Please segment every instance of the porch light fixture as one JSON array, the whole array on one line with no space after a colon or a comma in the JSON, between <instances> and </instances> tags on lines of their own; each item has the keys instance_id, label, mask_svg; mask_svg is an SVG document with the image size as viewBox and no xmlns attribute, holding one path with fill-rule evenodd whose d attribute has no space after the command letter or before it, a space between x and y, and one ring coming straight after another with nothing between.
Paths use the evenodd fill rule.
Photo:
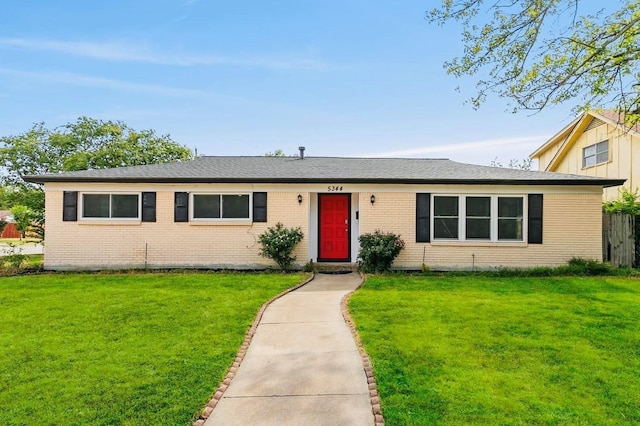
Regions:
<instances>
[{"instance_id":1,"label":"porch light fixture","mask_svg":"<svg viewBox=\"0 0 640 426\"><path fill-rule=\"evenodd\" d=\"M375 195L372 194L370 198L370 201L372 205L375 203L376 199Z\"/></svg>"},{"instance_id":2,"label":"porch light fixture","mask_svg":"<svg viewBox=\"0 0 640 426\"><path fill-rule=\"evenodd\" d=\"M301 194L298 194L297 199L298 203L301 204L303 200L303 198Z\"/></svg>"}]
</instances>

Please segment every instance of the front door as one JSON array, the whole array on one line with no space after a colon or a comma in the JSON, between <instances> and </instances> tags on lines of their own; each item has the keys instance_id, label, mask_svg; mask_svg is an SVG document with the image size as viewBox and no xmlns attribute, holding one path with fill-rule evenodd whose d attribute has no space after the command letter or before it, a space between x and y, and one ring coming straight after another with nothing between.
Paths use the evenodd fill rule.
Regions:
<instances>
[{"instance_id":1,"label":"front door","mask_svg":"<svg viewBox=\"0 0 640 426\"><path fill-rule=\"evenodd\" d=\"M350 221L349 217L351 196L348 194L318 194L319 200L319 261L341 261L346 262L350 261Z\"/></svg>"}]
</instances>

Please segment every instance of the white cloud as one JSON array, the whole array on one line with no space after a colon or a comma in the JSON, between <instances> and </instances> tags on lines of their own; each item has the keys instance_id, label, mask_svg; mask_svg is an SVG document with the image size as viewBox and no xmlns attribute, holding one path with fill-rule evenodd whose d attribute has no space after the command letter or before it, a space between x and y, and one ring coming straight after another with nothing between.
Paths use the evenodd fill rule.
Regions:
<instances>
[{"instance_id":1,"label":"white cloud","mask_svg":"<svg viewBox=\"0 0 640 426\"><path fill-rule=\"evenodd\" d=\"M15 48L33 51L46 51L116 62L138 62L161 65L184 66L204 66L227 65L274 69L303 69L324 70L329 67L323 62L304 55L280 54L265 56L243 56L205 55L177 53L166 53L160 52L148 46L126 42L60 41L62 40L11 38L0 38L0 47Z\"/></svg>"},{"instance_id":2,"label":"white cloud","mask_svg":"<svg viewBox=\"0 0 640 426\"><path fill-rule=\"evenodd\" d=\"M132 92L138 92L185 98L206 98L231 102L254 102L247 99L217 94L213 92L159 85L146 84L114 79L71 73L50 71L52 72L27 71L8 68L0 68L0 74L8 75L23 78L27 78L49 82L55 82L70 85L110 89Z\"/></svg>"},{"instance_id":3,"label":"white cloud","mask_svg":"<svg viewBox=\"0 0 640 426\"><path fill-rule=\"evenodd\" d=\"M469 142L454 143L445 145L427 146L410 149L367 154L363 156L374 157L416 157L449 158L456 161L478 164L488 164L497 157L500 162L505 163L512 159L521 160L525 158L548 139L549 135L539 135L537 136L514 137L491 139Z\"/></svg>"}]
</instances>

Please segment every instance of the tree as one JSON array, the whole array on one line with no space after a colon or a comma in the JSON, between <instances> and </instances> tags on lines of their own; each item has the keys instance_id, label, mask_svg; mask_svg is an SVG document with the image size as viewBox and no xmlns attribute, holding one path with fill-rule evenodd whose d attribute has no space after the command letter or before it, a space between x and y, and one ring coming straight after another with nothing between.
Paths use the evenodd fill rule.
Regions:
<instances>
[{"instance_id":1,"label":"tree","mask_svg":"<svg viewBox=\"0 0 640 426\"><path fill-rule=\"evenodd\" d=\"M175 142L167 135L158 136L153 130L136 131L119 121L103 121L81 116L77 121L52 129L47 129L43 123L36 124L29 130L19 135L0 137L0 164L3 168L0 182L5 186L2 192L3 202L13 205L26 205L33 213L35 222L43 223L44 201L44 194L41 186L24 182L20 176L28 175L151 164L192 159L193 155L190 149Z\"/></svg>"},{"instance_id":2,"label":"tree","mask_svg":"<svg viewBox=\"0 0 640 426\"><path fill-rule=\"evenodd\" d=\"M264 154L267 157L286 157L286 155L282 149L277 149L273 152L270 151Z\"/></svg>"},{"instance_id":3,"label":"tree","mask_svg":"<svg viewBox=\"0 0 640 426\"><path fill-rule=\"evenodd\" d=\"M17 229L20 234L21 240L25 235L25 234L30 228L35 218L35 214L29 207L22 205L15 205L11 210Z\"/></svg>"},{"instance_id":4,"label":"tree","mask_svg":"<svg viewBox=\"0 0 640 426\"><path fill-rule=\"evenodd\" d=\"M616 200L608 201L603 203L603 211L607 213L616 214L630 214L636 216L640 216L640 196L637 189L633 192L623 187L620 193L620 197Z\"/></svg>"},{"instance_id":5,"label":"tree","mask_svg":"<svg viewBox=\"0 0 640 426\"><path fill-rule=\"evenodd\" d=\"M463 25L462 38L464 45L464 54L445 63L446 72L457 77L487 73L487 78L481 77L477 83L477 93L470 100L475 109L486 100L487 93L492 92L509 99L513 112L520 110L540 111L550 105L576 100L575 110L585 110L600 107L611 108L625 114L626 122L633 124L640 122L640 91L638 66L640 59L640 0L625 0L606 2L590 2L578 0L493 0L489 2L482 0L443 0L441 6L426 13L427 20L442 25L452 20ZM482 20L487 16L493 17L489 22ZM598 10L590 10L598 3Z\"/></svg>"},{"instance_id":6,"label":"tree","mask_svg":"<svg viewBox=\"0 0 640 426\"><path fill-rule=\"evenodd\" d=\"M529 158L525 158L521 160L515 159L510 159L506 167L512 169L523 170L532 170L533 160ZM493 167L505 167L499 160L498 157L495 157L490 164Z\"/></svg>"}]
</instances>

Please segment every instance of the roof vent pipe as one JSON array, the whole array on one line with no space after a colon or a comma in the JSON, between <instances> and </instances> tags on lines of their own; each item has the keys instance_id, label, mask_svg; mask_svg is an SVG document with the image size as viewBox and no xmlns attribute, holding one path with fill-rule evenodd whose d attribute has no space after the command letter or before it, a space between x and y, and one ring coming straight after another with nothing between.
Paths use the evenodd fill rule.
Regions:
<instances>
[{"instance_id":1,"label":"roof vent pipe","mask_svg":"<svg viewBox=\"0 0 640 426\"><path fill-rule=\"evenodd\" d=\"M305 148L304 146L300 146L299 149L299 157L301 160L304 159L304 154Z\"/></svg>"}]
</instances>

